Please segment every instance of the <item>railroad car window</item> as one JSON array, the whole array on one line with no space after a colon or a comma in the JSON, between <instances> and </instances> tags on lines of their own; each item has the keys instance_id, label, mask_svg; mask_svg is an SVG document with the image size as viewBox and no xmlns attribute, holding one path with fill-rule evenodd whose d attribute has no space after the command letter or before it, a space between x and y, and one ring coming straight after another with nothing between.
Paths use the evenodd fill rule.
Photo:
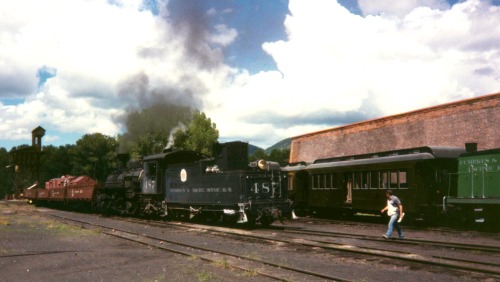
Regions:
<instances>
[{"instance_id":1,"label":"railroad car window","mask_svg":"<svg viewBox=\"0 0 500 282\"><path fill-rule=\"evenodd\" d=\"M317 189L317 175L313 174L311 174L311 188L314 189L312 190Z\"/></svg>"},{"instance_id":2,"label":"railroad car window","mask_svg":"<svg viewBox=\"0 0 500 282\"><path fill-rule=\"evenodd\" d=\"M349 182L352 188L355 189L359 189L358 185L356 185L356 174L354 173L348 173L350 174L349 177Z\"/></svg>"},{"instance_id":3,"label":"railroad car window","mask_svg":"<svg viewBox=\"0 0 500 282\"><path fill-rule=\"evenodd\" d=\"M320 174L318 175L319 179L319 184L318 188L323 189L325 188L325 174Z\"/></svg>"},{"instance_id":4,"label":"railroad car window","mask_svg":"<svg viewBox=\"0 0 500 282\"><path fill-rule=\"evenodd\" d=\"M147 174L148 178L156 178L156 163L148 163L147 168Z\"/></svg>"},{"instance_id":5,"label":"railroad car window","mask_svg":"<svg viewBox=\"0 0 500 282\"><path fill-rule=\"evenodd\" d=\"M362 186L363 184L362 188L365 189L369 189L370 187L370 172L368 171L364 172L362 172Z\"/></svg>"},{"instance_id":6,"label":"railroad car window","mask_svg":"<svg viewBox=\"0 0 500 282\"><path fill-rule=\"evenodd\" d=\"M331 188L334 189L339 189L337 185L338 185L338 175L334 173L331 173Z\"/></svg>"},{"instance_id":7,"label":"railroad car window","mask_svg":"<svg viewBox=\"0 0 500 282\"><path fill-rule=\"evenodd\" d=\"M370 187L373 189L378 189L379 187L379 182L380 184L379 177L379 172L377 171L371 171L370 174Z\"/></svg>"},{"instance_id":8,"label":"railroad car window","mask_svg":"<svg viewBox=\"0 0 500 282\"><path fill-rule=\"evenodd\" d=\"M398 188L398 171L391 171L390 174L390 188L395 189L393 188Z\"/></svg>"},{"instance_id":9,"label":"railroad car window","mask_svg":"<svg viewBox=\"0 0 500 282\"><path fill-rule=\"evenodd\" d=\"M387 183L389 183L388 178L389 180L388 172L384 171L385 172L381 172L380 177L381 177L380 182L381 183L380 188L383 189L387 189L389 188L389 184Z\"/></svg>"},{"instance_id":10,"label":"railroad car window","mask_svg":"<svg viewBox=\"0 0 500 282\"><path fill-rule=\"evenodd\" d=\"M354 182L353 182L355 190L356 189L360 189L362 186L362 177L361 172L354 172Z\"/></svg>"},{"instance_id":11,"label":"railroad car window","mask_svg":"<svg viewBox=\"0 0 500 282\"><path fill-rule=\"evenodd\" d=\"M407 177L407 171L405 170L400 170L399 173L399 188L407 189L408 188Z\"/></svg>"},{"instance_id":12,"label":"railroad car window","mask_svg":"<svg viewBox=\"0 0 500 282\"><path fill-rule=\"evenodd\" d=\"M327 173L329 174L325 174L325 188L327 189L331 189L332 187L332 174L331 174Z\"/></svg>"}]
</instances>

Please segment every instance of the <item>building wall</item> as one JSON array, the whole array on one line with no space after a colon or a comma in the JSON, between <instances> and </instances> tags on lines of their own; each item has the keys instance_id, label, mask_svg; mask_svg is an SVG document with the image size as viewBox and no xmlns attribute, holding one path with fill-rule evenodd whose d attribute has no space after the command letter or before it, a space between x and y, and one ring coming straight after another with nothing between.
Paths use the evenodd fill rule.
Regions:
<instances>
[{"instance_id":1,"label":"building wall","mask_svg":"<svg viewBox=\"0 0 500 282\"><path fill-rule=\"evenodd\" d=\"M290 163L302 161L311 162L318 159L346 155L362 154L366 153L425 146L439 146L462 147L469 142L477 142L479 150L495 148L500 148L500 93L479 97L422 109L406 113L357 123L303 135L292 138L290 157Z\"/></svg>"}]
</instances>

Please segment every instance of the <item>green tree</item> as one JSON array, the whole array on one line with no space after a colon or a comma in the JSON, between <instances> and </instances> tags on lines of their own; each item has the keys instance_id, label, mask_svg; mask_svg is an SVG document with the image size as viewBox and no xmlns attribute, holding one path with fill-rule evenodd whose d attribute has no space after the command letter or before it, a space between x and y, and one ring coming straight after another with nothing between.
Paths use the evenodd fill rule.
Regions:
<instances>
[{"instance_id":1,"label":"green tree","mask_svg":"<svg viewBox=\"0 0 500 282\"><path fill-rule=\"evenodd\" d=\"M56 147L51 145L48 146L44 146L42 152L40 172L41 185L43 188L43 183L53 178L57 178L66 175L71 174L73 168L71 158L70 152L76 145L68 145Z\"/></svg>"},{"instance_id":2,"label":"green tree","mask_svg":"<svg viewBox=\"0 0 500 282\"><path fill-rule=\"evenodd\" d=\"M277 162L282 166L288 164L289 160L290 153L290 149L273 149L269 155L268 160Z\"/></svg>"},{"instance_id":3,"label":"green tree","mask_svg":"<svg viewBox=\"0 0 500 282\"><path fill-rule=\"evenodd\" d=\"M268 160L268 156L265 152L264 150L259 148L259 149L256 150L249 158L250 161L257 161L262 159L267 160Z\"/></svg>"},{"instance_id":4,"label":"green tree","mask_svg":"<svg viewBox=\"0 0 500 282\"><path fill-rule=\"evenodd\" d=\"M186 130L179 130L174 133L174 146L180 149L197 151L210 156L212 155L212 149L213 145L217 142L219 136L219 132L216 128L216 124L212 122L210 118L206 117L205 113L197 111L193 115L192 119Z\"/></svg>"},{"instance_id":5,"label":"green tree","mask_svg":"<svg viewBox=\"0 0 500 282\"><path fill-rule=\"evenodd\" d=\"M289 160L290 149L274 149L268 154L262 149L257 149L249 158L250 161L257 161L263 159L267 161L271 161L279 163L282 166L288 164Z\"/></svg>"},{"instance_id":6,"label":"green tree","mask_svg":"<svg viewBox=\"0 0 500 282\"><path fill-rule=\"evenodd\" d=\"M139 159L140 157L150 155L161 152L166 146L166 140L168 140L168 137L165 132L150 132L146 134L139 137L136 141L129 144L130 148L130 154L133 159Z\"/></svg>"},{"instance_id":7,"label":"green tree","mask_svg":"<svg viewBox=\"0 0 500 282\"><path fill-rule=\"evenodd\" d=\"M11 161L10 156L6 149L2 147L1 149L0 147L0 194L2 199L5 198L6 193L7 194L11 192L12 187L12 176L13 178L11 166L10 168L9 165L11 165Z\"/></svg>"},{"instance_id":8,"label":"green tree","mask_svg":"<svg viewBox=\"0 0 500 282\"><path fill-rule=\"evenodd\" d=\"M94 178L100 181L105 181L108 174L109 174L118 167L118 161L116 153L117 153L118 143L115 138L104 135L100 133L96 133L92 134L87 134L77 141L75 146L69 151L72 159L71 163L73 167L72 172L73 175L86 175Z\"/></svg>"}]
</instances>

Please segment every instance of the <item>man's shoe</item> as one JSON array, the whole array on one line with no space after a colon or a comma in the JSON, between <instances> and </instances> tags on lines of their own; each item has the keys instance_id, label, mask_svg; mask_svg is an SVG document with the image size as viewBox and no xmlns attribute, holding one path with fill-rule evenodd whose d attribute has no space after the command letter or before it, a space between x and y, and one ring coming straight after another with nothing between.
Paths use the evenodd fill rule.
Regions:
<instances>
[{"instance_id":1,"label":"man's shoe","mask_svg":"<svg viewBox=\"0 0 500 282\"><path fill-rule=\"evenodd\" d=\"M387 237L384 233L383 238L385 239L389 239L389 237Z\"/></svg>"},{"instance_id":2,"label":"man's shoe","mask_svg":"<svg viewBox=\"0 0 500 282\"><path fill-rule=\"evenodd\" d=\"M400 236L399 239L404 239L406 237L404 236Z\"/></svg>"}]
</instances>

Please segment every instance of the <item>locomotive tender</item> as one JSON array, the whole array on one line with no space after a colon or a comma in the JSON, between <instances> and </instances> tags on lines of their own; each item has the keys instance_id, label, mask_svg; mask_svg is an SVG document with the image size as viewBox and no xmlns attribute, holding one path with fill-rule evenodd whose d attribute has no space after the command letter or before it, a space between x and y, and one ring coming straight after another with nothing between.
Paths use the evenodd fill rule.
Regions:
<instances>
[{"instance_id":1,"label":"locomotive tender","mask_svg":"<svg viewBox=\"0 0 500 282\"><path fill-rule=\"evenodd\" d=\"M301 164L288 166L283 169L289 173L289 192L295 204L295 212L299 215L306 213L317 213L327 215L351 215L356 213L373 214L380 215L380 210L385 204L385 193L388 188L402 200L405 214L411 218L431 221L441 214L443 198L449 189L449 173L457 172L457 157L466 151L462 148L446 147L427 147L422 147L332 158L316 160L313 164ZM449 191L454 194L457 191Z\"/></svg>"},{"instance_id":2,"label":"locomotive tender","mask_svg":"<svg viewBox=\"0 0 500 282\"><path fill-rule=\"evenodd\" d=\"M243 142L229 142L216 146L215 158L209 158L197 152L191 151L178 151L166 150L162 153L145 157L140 165L136 164L127 168L123 167L109 176L103 186L93 184L87 187L86 200L96 209L102 212L124 214L190 218L197 217L241 223L268 225L277 220L291 216L291 202L288 198L287 176L277 163L262 161L248 164L248 144ZM60 200L50 196L53 189L37 189L33 191L25 189L25 197L37 203L51 203L57 200L69 206L74 204L73 199L63 196ZM68 186L63 186L58 188L65 193ZM123 161L127 160L121 156Z\"/></svg>"}]
</instances>

